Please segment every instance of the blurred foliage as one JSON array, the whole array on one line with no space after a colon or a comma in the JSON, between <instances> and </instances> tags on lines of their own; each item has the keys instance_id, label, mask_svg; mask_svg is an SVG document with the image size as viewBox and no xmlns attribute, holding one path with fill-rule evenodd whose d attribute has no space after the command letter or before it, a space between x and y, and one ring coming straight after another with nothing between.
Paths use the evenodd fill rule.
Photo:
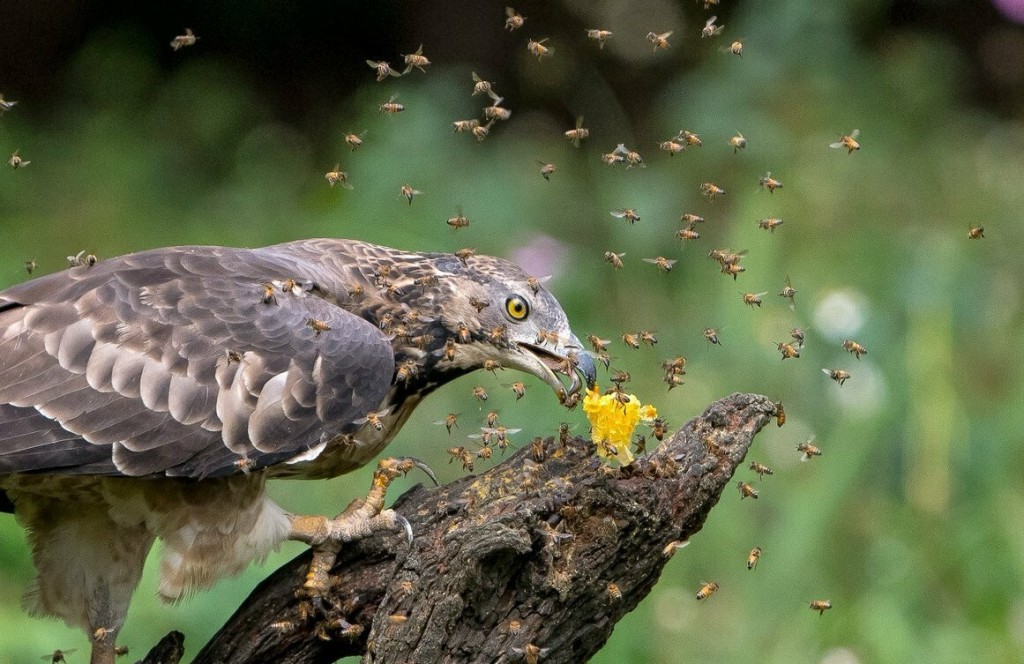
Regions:
<instances>
[{"instance_id":1,"label":"blurred foliage","mask_svg":"<svg viewBox=\"0 0 1024 664\"><path fill-rule=\"evenodd\" d=\"M678 427L713 399L734 391L760 391L785 403L789 422L760 436L749 457L774 467L754 502L728 491L698 537L672 560L654 591L618 628L595 662L932 662L1020 660L1024 655L1024 543L1021 292L1024 124L1005 83L1022 75L1003 59L1021 51L1021 30L994 15L977 37L1010 46L965 49L957 31L913 16L934 16L950 3L891 4L882 1L731 3L713 9L727 32L714 40L698 38L707 12L697 3L565 0L517 5L528 21L519 33L502 31L504 3L396 3L302 13L267 2L239 17L232 5L191 6L207 24L190 23L189 15L93 16L88 30L55 20L55 34L75 33L58 48L39 43L15 52L22 65L37 52L56 62L39 84L8 88L0 67L0 93L21 103L0 118L0 154L19 150L30 166L0 173L0 285L24 280L23 261L35 259L42 274L64 268L65 257L84 249L104 257L165 245L206 243L255 246L313 236L352 237L409 249L453 251L465 246L520 260L550 281L578 333L613 339L613 366L633 372L631 389ZM443 453L483 420L470 388L485 385L506 426L522 427L519 444L569 421L585 434L582 412L566 413L536 380L520 403L506 387L516 377L479 372L456 381L426 400L387 452L420 456L448 480L462 473ZM151 560L121 638L137 654L172 628L184 631L193 654L267 571L302 550L290 544L267 563L175 607L158 604ZM22 532L10 518L0 521L0 661L32 661L55 648L86 647L81 634L21 614L19 598L32 571ZM289 510L332 514L367 489L370 473L364 471L326 483L278 482L272 492ZM472 70L493 81L514 114L483 142L451 131L451 121L476 116L483 102L470 96ZM397 59L423 42L429 70L376 84L364 59ZM705 255L713 247L750 250L738 279L727 278ZM618 142L642 152L647 168L626 170L599 162ZM686 384L667 393L658 363L678 353L688 357ZM671 158L655 146L684 128L698 132L705 143ZM782 362L774 347L796 325L809 329L801 358ZM686 210L705 216L700 239L685 245L673 237ZM622 346L622 332L655 330L658 346L635 351ZM577 151L561 136L581 113L592 133ZM172 54L166 43L189 24L201 38L196 46ZM540 62L525 51L526 39L548 36L556 54ZM827 145L857 127L863 148L852 156ZM355 189L329 188L322 176L339 162ZM643 34L674 29L671 48L654 53ZM306 25L314 35L341 31L332 49L303 43ZM824 455L802 464L794 446L812 437ZM602 51L582 34L586 26L616 32ZM983 84L972 78L978 56L1003 78ZM842 388L822 375L822 367L845 367L853 376ZM472 221L468 229L453 232L443 221L461 208ZM840 347L844 338L857 338L870 352L858 361ZM798 291L794 311L777 295L788 274ZM640 259L660 255L680 260L666 275ZM395 94L408 110L391 118L376 109ZM709 179L729 192L711 203L697 191ZM786 185L772 195L756 185L767 170ZM806 609L809 599L830 598L835 608L821 617ZM768 291L760 310L743 306L739 293ZM462 413L451 438L434 422L450 412ZM702 580L722 585L704 604L693 597ZM633 227L608 213L635 207L643 219ZM619 273L601 259L605 250L627 253ZM366 130L365 146L351 153L342 136ZM425 193L409 205L398 193L406 182ZM765 552L755 572L743 564L753 545ZM726 140L740 130L749 146L735 155ZM756 228L764 216L785 219L773 234ZM745 38L742 58L720 51L737 37ZM965 21L994 10L983 3L969 3ZM549 183L540 177L538 159L558 165ZM703 328L720 328L721 347L704 341ZM986 240L967 240L971 225L985 225Z\"/></svg>"}]
</instances>

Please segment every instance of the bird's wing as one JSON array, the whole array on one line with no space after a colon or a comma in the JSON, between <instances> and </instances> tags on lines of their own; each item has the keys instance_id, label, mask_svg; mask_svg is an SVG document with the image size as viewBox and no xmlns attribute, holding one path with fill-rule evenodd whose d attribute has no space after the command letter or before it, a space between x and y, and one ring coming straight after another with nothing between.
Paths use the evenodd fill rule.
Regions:
<instances>
[{"instance_id":1,"label":"bird's wing","mask_svg":"<svg viewBox=\"0 0 1024 664\"><path fill-rule=\"evenodd\" d=\"M200 477L265 467L305 452L352 427L352 422L380 405L394 376L394 356L389 340L377 327L314 294L277 291L272 300L264 302L264 283L305 276L324 269L301 252L288 252L284 244L279 252L205 247L179 247L135 254L51 275L0 292L0 474L31 471L139 476L158 474Z\"/></svg>"}]
</instances>

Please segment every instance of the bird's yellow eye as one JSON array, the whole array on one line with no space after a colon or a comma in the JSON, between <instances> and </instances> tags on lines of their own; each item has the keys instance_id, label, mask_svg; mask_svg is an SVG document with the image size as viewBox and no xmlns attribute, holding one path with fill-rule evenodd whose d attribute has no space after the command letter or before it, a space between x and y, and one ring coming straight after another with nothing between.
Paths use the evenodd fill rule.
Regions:
<instances>
[{"instance_id":1,"label":"bird's yellow eye","mask_svg":"<svg viewBox=\"0 0 1024 664\"><path fill-rule=\"evenodd\" d=\"M530 311L528 302L522 297L517 295L513 295L507 298L505 305L506 312L511 319L515 321L522 321L528 316Z\"/></svg>"}]
</instances>

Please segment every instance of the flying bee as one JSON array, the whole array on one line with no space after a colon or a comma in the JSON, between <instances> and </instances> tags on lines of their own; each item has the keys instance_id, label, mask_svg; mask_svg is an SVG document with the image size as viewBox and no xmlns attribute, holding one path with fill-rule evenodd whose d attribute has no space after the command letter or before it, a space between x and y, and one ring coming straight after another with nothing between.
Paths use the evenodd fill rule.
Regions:
<instances>
[{"instance_id":1,"label":"flying bee","mask_svg":"<svg viewBox=\"0 0 1024 664\"><path fill-rule=\"evenodd\" d=\"M662 418L655 418L651 424L652 434L657 441L662 441L668 430L666 420Z\"/></svg>"},{"instance_id":2,"label":"flying bee","mask_svg":"<svg viewBox=\"0 0 1024 664\"><path fill-rule=\"evenodd\" d=\"M556 165L553 163L547 163L540 161L536 162L541 165L540 173L544 179L549 181L552 174L556 172Z\"/></svg>"},{"instance_id":3,"label":"flying bee","mask_svg":"<svg viewBox=\"0 0 1024 664\"><path fill-rule=\"evenodd\" d=\"M680 215L680 222L691 226L705 221L705 218L699 215L687 212Z\"/></svg>"},{"instance_id":4,"label":"flying bee","mask_svg":"<svg viewBox=\"0 0 1024 664\"><path fill-rule=\"evenodd\" d=\"M719 35L724 29L725 25L716 26L715 23L717 19L717 16L711 16L706 22L704 27L702 28L701 35L702 38L707 38Z\"/></svg>"},{"instance_id":5,"label":"flying bee","mask_svg":"<svg viewBox=\"0 0 1024 664\"><path fill-rule=\"evenodd\" d=\"M276 287L273 283L267 282L262 285L263 291L261 302L264 304L277 304L276 291Z\"/></svg>"},{"instance_id":6,"label":"flying bee","mask_svg":"<svg viewBox=\"0 0 1024 664\"><path fill-rule=\"evenodd\" d=\"M399 77L402 75L391 68L389 64L385 61L378 61L366 60L367 65L372 69L375 70L377 83L385 80L390 76L395 77Z\"/></svg>"},{"instance_id":7,"label":"flying bee","mask_svg":"<svg viewBox=\"0 0 1024 664\"><path fill-rule=\"evenodd\" d=\"M790 335L796 342L798 346L802 347L804 343L805 338L806 330L805 328L795 327L790 330Z\"/></svg>"},{"instance_id":8,"label":"flying bee","mask_svg":"<svg viewBox=\"0 0 1024 664\"><path fill-rule=\"evenodd\" d=\"M582 139L589 137L589 129L583 127L584 116L578 116L576 120L576 125L574 129L567 130L564 134L567 139L572 143L574 147L578 148Z\"/></svg>"},{"instance_id":9,"label":"flying bee","mask_svg":"<svg viewBox=\"0 0 1024 664\"><path fill-rule=\"evenodd\" d=\"M0 115L13 108L19 102L6 100L2 94L0 94Z\"/></svg>"},{"instance_id":10,"label":"flying bee","mask_svg":"<svg viewBox=\"0 0 1024 664\"><path fill-rule=\"evenodd\" d=\"M7 163L14 169L21 168L31 164L31 161L25 160L18 154L20 150L16 150L11 156Z\"/></svg>"},{"instance_id":11,"label":"flying bee","mask_svg":"<svg viewBox=\"0 0 1024 664\"><path fill-rule=\"evenodd\" d=\"M722 188L711 182L703 182L698 189L712 201L717 197L725 195L726 191Z\"/></svg>"},{"instance_id":12,"label":"flying bee","mask_svg":"<svg viewBox=\"0 0 1024 664\"><path fill-rule=\"evenodd\" d=\"M652 347L657 344L657 339L654 333L646 330L641 330L638 334L640 342L644 344Z\"/></svg>"},{"instance_id":13,"label":"flying bee","mask_svg":"<svg viewBox=\"0 0 1024 664\"><path fill-rule=\"evenodd\" d=\"M579 404L582 399L582 392L576 392L571 394L566 395L560 399L561 405L568 410L573 410Z\"/></svg>"},{"instance_id":14,"label":"flying bee","mask_svg":"<svg viewBox=\"0 0 1024 664\"><path fill-rule=\"evenodd\" d=\"M832 608L831 600L814 600L809 602L809 609L818 611L820 616L823 616L824 612Z\"/></svg>"},{"instance_id":15,"label":"flying bee","mask_svg":"<svg viewBox=\"0 0 1024 664\"><path fill-rule=\"evenodd\" d=\"M854 354L855 358L859 360L862 354L867 354L867 349L859 343L853 340L847 340L843 342L842 347L850 353Z\"/></svg>"},{"instance_id":16,"label":"flying bee","mask_svg":"<svg viewBox=\"0 0 1024 664\"><path fill-rule=\"evenodd\" d=\"M508 428L498 425L493 427L481 430L493 436L495 445L500 449L505 450L510 444L508 437L523 430L520 428Z\"/></svg>"},{"instance_id":17,"label":"flying bee","mask_svg":"<svg viewBox=\"0 0 1024 664\"><path fill-rule=\"evenodd\" d=\"M765 465L755 461L751 461L749 465L749 469L755 472L762 480L765 475L773 475L773 470L769 467Z\"/></svg>"},{"instance_id":18,"label":"flying bee","mask_svg":"<svg viewBox=\"0 0 1024 664\"><path fill-rule=\"evenodd\" d=\"M446 224L457 230L463 228L470 226L470 221L461 211L455 216L447 219Z\"/></svg>"},{"instance_id":19,"label":"flying bee","mask_svg":"<svg viewBox=\"0 0 1024 664\"><path fill-rule=\"evenodd\" d=\"M680 355L662 362L661 366L664 371L676 374L685 373L685 368L687 360L685 356Z\"/></svg>"},{"instance_id":20,"label":"flying bee","mask_svg":"<svg viewBox=\"0 0 1024 664\"><path fill-rule=\"evenodd\" d=\"M822 371L841 386L843 385L845 381L851 377L851 374L842 369L822 369Z\"/></svg>"},{"instance_id":21,"label":"flying bee","mask_svg":"<svg viewBox=\"0 0 1024 664\"><path fill-rule=\"evenodd\" d=\"M751 570L755 569L760 558L763 550L759 547L754 547L748 555L747 562L747 569Z\"/></svg>"},{"instance_id":22,"label":"flying bee","mask_svg":"<svg viewBox=\"0 0 1024 664\"><path fill-rule=\"evenodd\" d=\"M488 94L490 96L494 96L492 83L483 79L474 71L472 74L472 79L474 82L474 87L472 96L482 93Z\"/></svg>"},{"instance_id":23,"label":"flying bee","mask_svg":"<svg viewBox=\"0 0 1024 664\"><path fill-rule=\"evenodd\" d=\"M551 648L543 648L531 643L527 643L523 648L513 647L510 650L517 655L521 655L525 664L538 664L541 658L549 652Z\"/></svg>"},{"instance_id":24,"label":"flying bee","mask_svg":"<svg viewBox=\"0 0 1024 664\"><path fill-rule=\"evenodd\" d=\"M782 219L776 218L766 218L758 221L758 228L768 230L773 233L775 229L779 226L784 223Z\"/></svg>"},{"instance_id":25,"label":"flying bee","mask_svg":"<svg viewBox=\"0 0 1024 664\"><path fill-rule=\"evenodd\" d=\"M595 360L601 363L608 369L610 365L610 355L606 352L594 352L593 355Z\"/></svg>"},{"instance_id":26,"label":"flying bee","mask_svg":"<svg viewBox=\"0 0 1024 664\"><path fill-rule=\"evenodd\" d=\"M604 254L604 259L608 262L617 270L622 269L623 266L622 257L626 255L625 253L615 253L607 250Z\"/></svg>"},{"instance_id":27,"label":"flying bee","mask_svg":"<svg viewBox=\"0 0 1024 664\"><path fill-rule=\"evenodd\" d=\"M494 120L490 120L486 125L478 125L472 128L471 132L478 142L482 142L489 134L490 128L494 125Z\"/></svg>"},{"instance_id":28,"label":"flying bee","mask_svg":"<svg viewBox=\"0 0 1024 664\"><path fill-rule=\"evenodd\" d=\"M32 259L24 262L23 265L27 273L31 275L37 266L36 260Z\"/></svg>"},{"instance_id":29,"label":"flying bee","mask_svg":"<svg viewBox=\"0 0 1024 664\"><path fill-rule=\"evenodd\" d=\"M462 265L468 265L468 259L476 254L476 250L474 248L470 248L466 247L456 251L454 255L464 264Z\"/></svg>"},{"instance_id":30,"label":"flying bee","mask_svg":"<svg viewBox=\"0 0 1024 664\"><path fill-rule=\"evenodd\" d=\"M695 225L691 224L686 228L676 231L676 237L684 241L688 241L698 239L700 238L700 233L695 230Z\"/></svg>"},{"instance_id":31,"label":"flying bee","mask_svg":"<svg viewBox=\"0 0 1024 664\"><path fill-rule=\"evenodd\" d=\"M607 583L607 593L610 601L617 602L622 600L622 593L618 586L612 582Z\"/></svg>"},{"instance_id":32,"label":"flying bee","mask_svg":"<svg viewBox=\"0 0 1024 664\"><path fill-rule=\"evenodd\" d=\"M684 381L681 374L675 373L668 373L663 377L663 381L668 385L668 390L670 391L676 387L684 385Z\"/></svg>"},{"instance_id":33,"label":"flying bee","mask_svg":"<svg viewBox=\"0 0 1024 664\"><path fill-rule=\"evenodd\" d=\"M59 650L59 649L43 656L39 659L49 659L52 664L64 663L67 661L64 657L76 651L76 649Z\"/></svg>"},{"instance_id":34,"label":"flying bee","mask_svg":"<svg viewBox=\"0 0 1024 664\"><path fill-rule=\"evenodd\" d=\"M610 381L615 384L619 386L623 384L631 381L631 375L629 372L622 370L614 370L610 377Z\"/></svg>"},{"instance_id":35,"label":"flying bee","mask_svg":"<svg viewBox=\"0 0 1024 664\"><path fill-rule=\"evenodd\" d=\"M459 428L457 422L458 414L454 413L449 413L441 420L434 422L437 425L444 425L449 435L451 435L452 428Z\"/></svg>"},{"instance_id":36,"label":"flying bee","mask_svg":"<svg viewBox=\"0 0 1024 664\"><path fill-rule=\"evenodd\" d=\"M847 149L849 154L860 149L860 143L856 140L860 133L859 129L855 129L848 135L843 135L838 142L831 143L829 148L838 149Z\"/></svg>"},{"instance_id":37,"label":"flying bee","mask_svg":"<svg viewBox=\"0 0 1024 664\"><path fill-rule=\"evenodd\" d=\"M675 141L676 140L669 140L658 143L659 149L666 151L672 156L686 149L686 145Z\"/></svg>"},{"instance_id":38,"label":"flying bee","mask_svg":"<svg viewBox=\"0 0 1024 664\"><path fill-rule=\"evenodd\" d=\"M970 227L968 234L969 239L979 239L984 238L984 226L978 226L976 227Z\"/></svg>"},{"instance_id":39,"label":"flying bee","mask_svg":"<svg viewBox=\"0 0 1024 664\"><path fill-rule=\"evenodd\" d=\"M737 132L737 134L729 138L729 145L734 148L734 154L740 149L745 149L747 145L747 141L741 133Z\"/></svg>"},{"instance_id":40,"label":"flying bee","mask_svg":"<svg viewBox=\"0 0 1024 664\"><path fill-rule=\"evenodd\" d=\"M622 156L627 164L627 168L633 168L638 167L643 168L645 165L641 156L637 151L631 150L624 145L624 144L619 143L613 152Z\"/></svg>"},{"instance_id":41,"label":"flying bee","mask_svg":"<svg viewBox=\"0 0 1024 664\"><path fill-rule=\"evenodd\" d=\"M594 335L588 335L587 340L596 353L605 352L612 340L604 340Z\"/></svg>"},{"instance_id":42,"label":"flying bee","mask_svg":"<svg viewBox=\"0 0 1024 664\"><path fill-rule=\"evenodd\" d=\"M389 101L381 104L378 107L380 112L392 115L404 111L406 106L396 101L398 95L394 95L390 97Z\"/></svg>"},{"instance_id":43,"label":"flying bee","mask_svg":"<svg viewBox=\"0 0 1024 664\"><path fill-rule=\"evenodd\" d=\"M720 587L717 582L701 582L703 584L696 594L696 600L702 601L714 594Z\"/></svg>"},{"instance_id":44,"label":"flying bee","mask_svg":"<svg viewBox=\"0 0 1024 664\"><path fill-rule=\"evenodd\" d=\"M743 52L743 42L740 40L736 40L731 43L728 51L737 56L742 56Z\"/></svg>"},{"instance_id":45,"label":"flying bee","mask_svg":"<svg viewBox=\"0 0 1024 664\"><path fill-rule=\"evenodd\" d=\"M498 97L491 106L485 107L483 111L485 119L492 120L508 120L512 114L511 110L505 108L500 105L505 99L501 97Z\"/></svg>"},{"instance_id":46,"label":"flying bee","mask_svg":"<svg viewBox=\"0 0 1024 664\"><path fill-rule=\"evenodd\" d=\"M778 179L771 177L771 173L770 171L760 178L758 183L760 187L767 189L772 194L776 189L780 189L784 186Z\"/></svg>"},{"instance_id":47,"label":"flying bee","mask_svg":"<svg viewBox=\"0 0 1024 664\"><path fill-rule=\"evenodd\" d=\"M526 19L527 18L517 13L515 9L507 6L505 9L505 13L506 17L505 26L509 31L513 31L522 27Z\"/></svg>"},{"instance_id":48,"label":"flying bee","mask_svg":"<svg viewBox=\"0 0 1024 664\"><path fill-rule=\"evenodd\" d=\"M620 209L610 212L611 216L624 219L632 225L641 220L641 218L634 208L626 208L624 209Z\"/></svg>"},{"instance_id":49,"label":"flying bee","mask_svg":"<svg viewBox=\"0 0 1024 664\"><path fill-rule=\"evenodd\" d=\"M485 388L481 386L475 386L472 391L473 396L477 399L482 402L486 402L488 400L489 396Z\"/></svg>"},{"instance_id":50,"label":"flying bee","mask_svg":"<svg viewBox=\"0 0 1024 664\"><path fill-rule=\"evenodd\" d=\"M646 436L640 434L636 434L636 438L634 441L634 448L637 455L641 455L646 454L647 440Z\"/></svg>"},{"instance_id":51,"label":"flying bee","mask_svg":"<svg viewBox=\"0 0 1024 664\"><path fill-rule=\"evenodd\" d=\"M442 354L442 359L450 362L454 360L457 348L456 343L454 338L448 338L445 343Z\"/></svg>"},{"instance_id":52,"label":"flying bee","mask_svg":"<svg viewBox=\"0 0 1024 664\"><path fill-rule=\"evenodd\" d=\"M779 297L783 297L789 300L789 309L796 309L796 302L795 298L798 291L793 287L793 283L789 279L788 273L786 276L786 284L779 293Z\"/></svg>"},{"instance_id":53,"label":"flying bee","mask_svg":"<svg viewBox=\"0 0 1024 664\"><path fill-rule=\"evenodd\" d=\"M806 462L815 456L822 456L822 451L808 440L807 442L801 443L796 446L797 451L801 452L801 461Z\"/></svg>"},{"instance_id":54,"label":"flying bee","mask_svg":"<svg viewBox=\"0 0 1024 664\"><path fill-rule=\"evenodd\" d=\"M782 427L785 423L786 419L786 414L783 403L780 401L774 402L775 410L774 414L776 418L778 427Z\"/></svg>"},{"instance_id":55,"label":"flying bee","mask_svg":"<svg viewBox=\"0 0 1024 664\"><path fill-rule=\"evenodd\" d=\"M559 440L560 445L564 446L567 445L571 428L569 424L565 422L561 422L559 426L558 432Z\"/></svg>"},{"instance_id":56,"label":"flying bee","mask_svg":"<svg viewBox=\"0 0 1024 664\"><path fill-rule=\"evenodd\" d=\"M723 262L720 271L728 276L733 276L735 281L739 273L743 272L747 269L736 262Z\"/></svg>"},{"instance_id":57,"label":"flying bee","mask_svg":"<svg viewBox=\"0 0 1024 664\"><path fill-rule=\"evenodd\" d=\"M587 37L598 42L600 50L601 48L602 50L606 40L614 36L611 31L600 29L586 29L585 32Z\"/></svg>"},{"instance_id":58,"label":"flying bee","mask_svg":"<svg viewBox=\"0 0 1024 664\"><path fill-rule=\"evenodd\" d=\"M489 371L496 376L496 371L504 369L498 360L485 360L483 367L485 371Z\"/></svg>"},{"instance_id":59,"label":"flying bee","mask_svg":"<svg viewBox=\"0 0 1024 664\"><path fill-rule=\"evenodd\" d=\"M684 142L687 147L692 146L702 146L702 142L698 135L688 130L681 130L675 140L680 140Z\"/></svg>"},{"instance_id":60,"label":"flying bee","mask_svg":"<svg viewBox=\"0 0 1024 664\"><path fill-rule=\"evenodd\" d=\"M630 333L623 333L621 337L625 345L634 349L640 349L640 342L637 334Z\"/></svg>"},{"instance_id":61,"label":"flying bee","mask_svg":"<svg viewBox=\"0 0 1024 664\"><path fill-rule=\"evenodd\" d=\"M409 358L397 367L395 381L396 383L400 381L408 384L411 379L415 377L419 370L419 368L415 360Z\"/></svg>"},{"instance_id":62,"label":"flying bee","mask_svg":"<svg viewBox=\"0 0 1024 664\"><path fill-rule=\"evenodd\" d=\"M355 420L355 423L359 424L366 423L378 432L383 431L385 425L381 418L387 415L392 409L388 408L381 411L370 411L362 418Z\"/></svg>"},{"instance_id":63,"label":"flying bee","mask_svg":"<svg viewBox=\"0 0 1024 664\"><path fill-rule=\"evenodd\" d=\"M332 189L335 184L340 184L344 189L352 190L353 186L348 181L348 174L344 171L340 171L340 164L336 164L333 170L327 172L324 177Z\"/></svg>"},{"instance_id":64,"label":"flying bee","mask_svg":"<svg viewBox=\"0 0 1024 664\"><path fill-rule=\"evenodd\" d=\"M742 294L743 303L753 308L755 305L760 308L763 301L762 297L767 294L767 290L766 292L756 293L746 293Z\"/></svg>"},{"instance_id":65,"label":"flying bee","mask_svg":"<svg viewBox=\"0 0 1024 664\"><path fill-rule=\"evenodd\" d=\"M414 54L402 55L406 66L402 73L403 75L410 73L413 68L418 68L421 72L426 73L424 67L431 64L428 58L422 55L423 48L422 43Z\"/></svg>"},{"instance_id":66,"label":"flying bee","mask_svg":"<svg viewBox=\"0 0 1024 664\"><path fill-rule=\"evenodd\" d=\"M667 543L665 547L662 550L662 555L666 558L670 558L674 555L676 551L689 545L689 540L684 541L674 540Z\"/></svg>"},{"instance_id":67,"label":"flying bee","mask_svg":"<svg viewBox=\"0 0 1024 664\"><path fill-rule=\"evenodd\" d=\"M658 34L652 31L647 34L646 39L654 45L654 49L655 53L659 49L668 49L670 44L668 40L675 31L670 31Z\"/></svg>"},{"instance_id":68,"label":"flying bee","mask_svg":"<svg viewBox=\"0 0 1024 664\"><path fill-rule=\"evenodd\" d=\"M746 482L737 482L737 486L742 499L749 497L754 499L758 499L758 492L754 489L752 485Z\"/></svg>"},{"instance_id":69,"label":"flying bee","mask_svg":"<svg viewBox=\"0 0 1024 664\"><path fill-rule=\"evenodd\" d=\"M524 382L520 381L517 381L512 383L510 387L513 392L516 396L517 401L524 397L526 392L526 387Z\"/></svg>"},{"instance_id":70,"label":"flying bee","mask_svg":"<svg viewBox=\"0 0 1024 664\"><path fill-rule=\"evenodd\" d=\"M485 421L486 427L492 429L496 428L499 424L499 412L496 410L490 410L485 416Z\"/></svg>"},{"instance_id":71,"label":"flying bee","mask_svg":"<svg viewBox=\"0 0 1024 664\"><path fill-rule=\"evenodd\" d=\"M554 50L551 48L543 44L548 41L548 38L539 40L529 40L527 46L528 51L540 59L544 57L553 55Z\"/></svg>"},{"instance_id":72,"label":"flying bee","mask_svg":"<svg viewBox=\"0 0 1024 664\"><path fill-rule=\"evenodd\" d=\"M182 48L185 47L193 46L199 38L193 32L190 28L186 28L184 35L175 36L170 43L172 50L177 51Z\"/></svg>"},{"instance_id":73,"label":"flying bee","mask_svg":"<svg viewBox=\"0 0 1024 664\"><path fill-rule=\"evenodd\" d=\"M488 459L492 458L492 448L486 445L479 448L476 452L476 458L488 460Z\"/></svg>"},{"instance_id":74,"label":"flying bee","mask_svg":"<svg viewBox=\"0 0 1024 664\"><path fill-rule=\"evenodd\" d=\"M446 449L447 454L451 457L448 463L451 463L457 459L461 461L463 470L473 472L474 468L474 463L475 455L469 450L463 446L459 446Z\"/></svg>"},{"instance_id":75,"label":"flying bee","mask_svg":"<svg viewBox=\"0 0 1024 664\"><path fill-rule=\"evenodd\" d=\"M321 333L332 329L325 321L313 318L306 318L306 325L312 329L317 337L319 337Z\"/></svg>"},{"instance_id":76,"label":"flying bee","mask_svg":"<svg viewBox=\"0 0 1024 664\"><path fill-rule=\"evenodd\" d=\"M365 130L359 134L352 133L348 133L344 136L344 140L351 148L354 151L363 145L363 138L367 132Z\"/></svg>"},{"instance_id":77,"label":"flying bee","mask_svg":"<svg viewBox=\"0 0 1024 664\"><path fill-rule=\"evenodd\" d=\"M614 152L603 154L600 156L602 163L613 166L625 162L625 157L617 152L613 151Z\"/></svg>"},{"instance_id":78,"label":"flying bee","mask_svg":"<svg viewBox=\"0 0 1024 664\"><path fill-rule=\"evenodd\" d=\"M719 329L711 328L706 328L702 331L704 336L712 345L721 345L720 339L718 335Z\"/></svg>"},{"instance_id":79,"label":"flying bee","mask_svg":"<svg viewBox=\"0 0 1024 664\"><path fill-rule=\"evenodd\" d=\"M453 132L457 133L470 132L481 125L479 119L470 119L468 120L457 120L453 122Z\"/></svg>"},{"instance_id":80,"label":"flying bee","mask_svg":"<svg viewBox=\"0 0 1024 664\"><path fill-rule=\"evenodd\" d=\"M660 271L667 273L672 271L673 267L677 260L673 259L668 259L662 256L658 256L654 258L644 258L643 261L657 266Z\"/></svg>"},{"instance_id":81,"label":"flying bee","mask_svg":"<svg viewBox=\"0 0 1024 664\"><path fill-rule=\"evenodd\" d=\"M410 207L414 197L423 193L420 191L415 189L409 185L406 184L401 186L400 191L400 198L406 198Z\"/></svg>"}]
</instances>

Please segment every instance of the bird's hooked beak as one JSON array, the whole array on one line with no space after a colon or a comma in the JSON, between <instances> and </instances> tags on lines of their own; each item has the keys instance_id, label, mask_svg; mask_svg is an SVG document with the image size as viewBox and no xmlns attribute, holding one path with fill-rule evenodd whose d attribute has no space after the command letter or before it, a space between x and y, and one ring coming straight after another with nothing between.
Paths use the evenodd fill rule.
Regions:
<instances>
[{"instance_id":1,"label":"bird's hooked beak","mask_svg":"<svg viewBox=\"0 0 1024 664\"><path fill-rule=\"evenodd\" d=\"M537 376L550 385L559 396L560 402L580 392L584 384L590 389L596 384L597 370L592 356L575 336L570 336L566 344L561 344L554 350L535 344L519 342L518 345L524 352L519 355L525 361L519 368ZM568 389L563 385L557 374L570 376Z\"/></svg>"}]
</instances>

